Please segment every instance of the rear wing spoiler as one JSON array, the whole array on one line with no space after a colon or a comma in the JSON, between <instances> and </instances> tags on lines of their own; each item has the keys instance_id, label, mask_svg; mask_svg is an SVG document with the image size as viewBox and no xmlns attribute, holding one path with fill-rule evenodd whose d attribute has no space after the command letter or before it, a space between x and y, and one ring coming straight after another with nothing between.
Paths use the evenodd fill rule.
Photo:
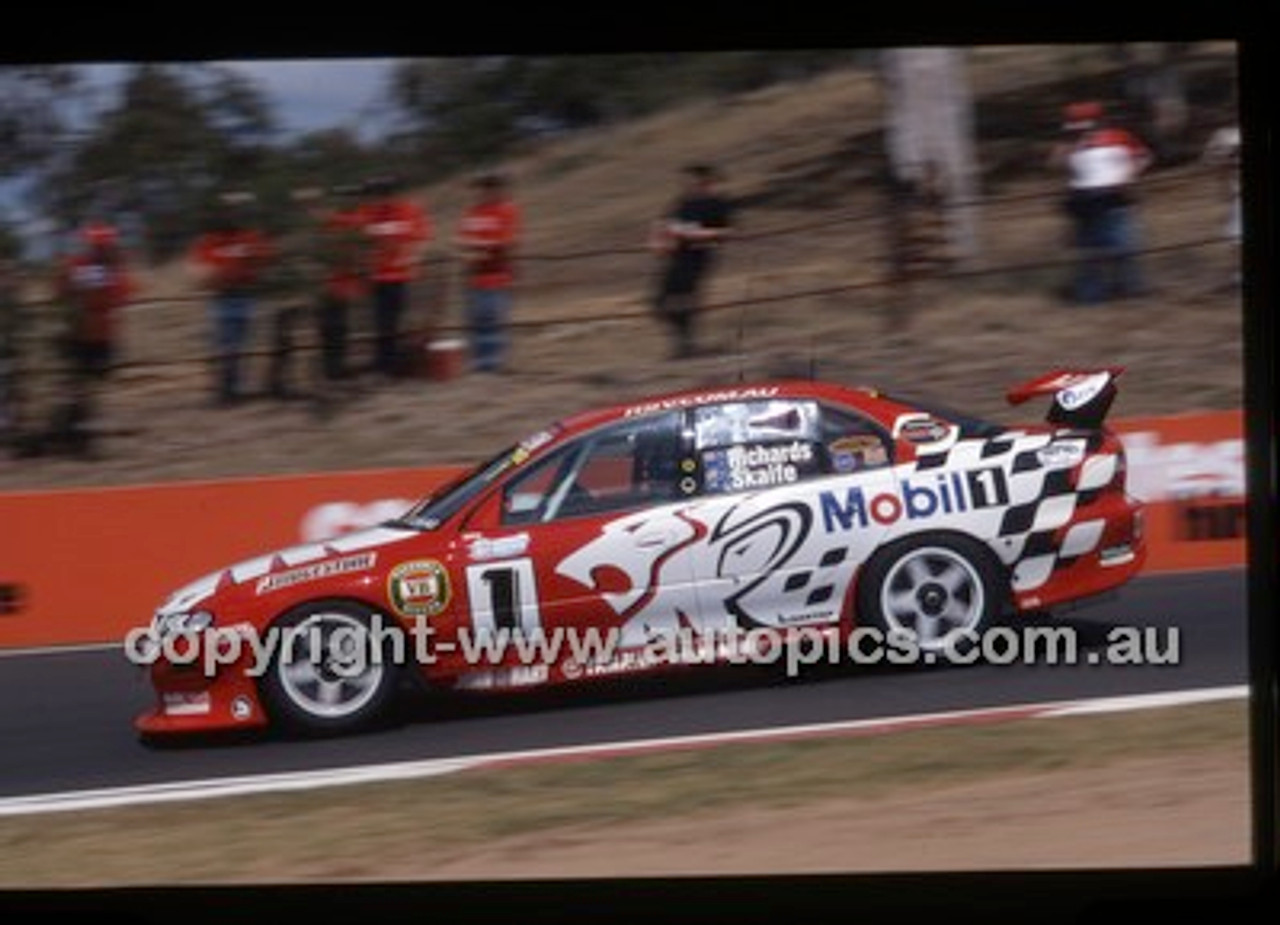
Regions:
<instances>
[{"instance_id":1,"label":"rear wing spoiler","mask_svg":"<svg viewBox=\"0 0 1280 925\"><path fill-rule=\"evenodd\" d=\"M1005 397L1011 405L1019 405L1036 396L1054 395L1046 419L1051 424L1090 429L1100 429L1117 392L1115 381L1124 371L1123 366L1085 370L1056 370L1009 389Z\"/></svg>"}]
</instances>

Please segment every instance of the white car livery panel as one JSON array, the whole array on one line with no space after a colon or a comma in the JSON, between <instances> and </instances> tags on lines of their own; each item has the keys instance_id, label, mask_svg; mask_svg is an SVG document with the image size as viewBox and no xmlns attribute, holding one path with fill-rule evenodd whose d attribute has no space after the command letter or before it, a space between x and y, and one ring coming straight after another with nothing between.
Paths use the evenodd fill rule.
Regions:
<instances>
[{"instance_id":1,"label":"white car livery panel","mask_svg":"<svg viewBox=\"0 0 1280 925\"><path fill-rule=\"evenodd\" d=\"M1060 435L1011 433L995 439L948 441L948 448L900 465L844 476L826 476L763 491L724 495L627 515L607 523L597 537L560 562L556 571L594 591L596 570L607 567L626 574L628 586L602 595L623 622L623 645L640 644L663 632L686 626L704 630L825 624L839 620L856 570L884 545L917 534L948 530L982 541L1009 570L1012 590L1029 590L1046 582L1058 561L1094 550L1102 534L1102 520L1076 522L1059 544L1052 536L1073 518L1080 493L1102 486L1115 475L1115 456L1085 456L1088 437L1065 431Z\"/></svg>"}]
</instances>

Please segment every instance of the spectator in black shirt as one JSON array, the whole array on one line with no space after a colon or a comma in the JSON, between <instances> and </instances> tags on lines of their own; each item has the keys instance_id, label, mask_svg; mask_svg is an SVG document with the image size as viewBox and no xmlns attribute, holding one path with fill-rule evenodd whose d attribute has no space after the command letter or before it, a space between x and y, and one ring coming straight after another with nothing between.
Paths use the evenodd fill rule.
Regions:
<instances>
[{"instance_id":1,"label":"spectator in black shirt","mask_svg":"<svg viewBox=\"0 0 1280 925\"><path fill-rule=\"evenodd\" d=\"M650 237L650 247L666 259L654 305L656 313L671 327L675 345L675 358L686 358L696 354L695 322L698 309L699 288L712 263L715 252L728 233L731 215L729 203L715 191L719 178L714 168L704 164L696 164L685 168L689 186L664 218L653 225Z\"/></svg>"}]
</instances>

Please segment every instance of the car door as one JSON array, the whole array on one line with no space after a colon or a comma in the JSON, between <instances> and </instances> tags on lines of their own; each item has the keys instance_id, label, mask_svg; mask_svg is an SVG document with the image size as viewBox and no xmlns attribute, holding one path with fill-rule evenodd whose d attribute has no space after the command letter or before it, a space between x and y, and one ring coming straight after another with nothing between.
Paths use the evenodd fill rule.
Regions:
<instances>
[{"instance_id":1,"label":"car door","mask_svg":"<svg viewBox=\"0 0 1280 925\"><path fill-rule=\"evenodd\" d=\"M696 538L696 528L679 516L692 482L682 491L678 460L682 436L682 413L673 411L628 420L602 428L557 449L510 478L496 494L486 527L467 534L473 560L465 570L472 627L479 633L506 626L526 632L575 633L618 631L615 641L620 646L640 645L695 610L691 563L679 552Z\"/></svg>"},{"instance_id":2,"label":"car door","mask_svg":"<svg viewBox=\"0 0 1280 925\"><path fill-rule=\"evenodd\" d=\"M697 463L699 500L688 513L707 530L692 559L702 628L709 630L834 624L839 620L856 567L872 553L886 530L885 516L896 502L888 436L868 420L851 412L827 410L814 401L772 399L703 406L692 410L692 453Z\"/></svg>"}]
</instances>

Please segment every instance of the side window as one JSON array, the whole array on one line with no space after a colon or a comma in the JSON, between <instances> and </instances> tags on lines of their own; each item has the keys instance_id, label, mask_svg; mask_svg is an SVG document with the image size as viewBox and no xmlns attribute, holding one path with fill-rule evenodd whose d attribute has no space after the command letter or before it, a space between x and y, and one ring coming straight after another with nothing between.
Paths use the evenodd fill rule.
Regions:
<instances>
[{"instance_id":1,"label":"side window","mask_svg":"<svg viewBox=\"0 0 1280 925\"><path fill-rule=\"evenodd\" d=\"M504 524L523 524L619 511L677 498L679 477L680 412L672 412L620 424L588 437L555 454L512 481L504 488L503 519Z\"/></svg>"},{"instance_id":2,"label":"side window","mask_svg":"<svg viewBox=\"0 0 1280 925\"><path fill-rule=\"evenodd\" d=\"M845 474L883 467L891 464L891 442L887 434L873 422L852 412L823 406L820 432L825 471L832 474Z\"/></svg>"},{"instance_id":3,"label":"side window","mask_svg":"<svg viewBox=\"0 0 1280 925\"><path fill-rule=\"evenodd\" d=\"M705 406L693 410L694 447L702 477L702 492L709 494L755 490L789 484L822 474L823 460L819 442L819 408L814 402L769 400Z\"/></svg>"},{"instance_id":4,"label":"side window","mask_svg":"<svg viewBox=\"0 0 1280 925\"><path fill-rule=\"evenodd\" d=\"M543 519L554 490L579 454L581 447L577 443L564 448L535 463L522 473L511 479L502 490L502 524L507 525L521 525L539 522Z\"/></svg>"}]
</instances>

